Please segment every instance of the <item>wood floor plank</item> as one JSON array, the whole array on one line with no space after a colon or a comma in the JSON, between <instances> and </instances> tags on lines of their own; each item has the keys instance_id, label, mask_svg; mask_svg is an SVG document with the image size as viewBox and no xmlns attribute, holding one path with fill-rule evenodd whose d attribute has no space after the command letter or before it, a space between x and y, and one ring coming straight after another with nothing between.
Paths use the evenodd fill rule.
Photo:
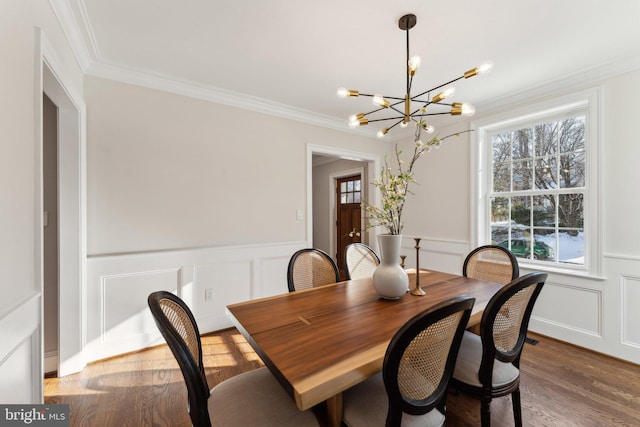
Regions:
<instances>
[{"instance_id":1,"label":"wood floor plank","mask_svg":"<svg viewBox=\"0 0 640 427\"><path fill-rule=\"evenodd\" d=\"M521 395L524 425L532 427L599 427L640 427L640 366L618 360L536 334L529 335L539 341L537 345L525 344L521 365ZM80 373L61 378L44 379L45 403L65 403L70 405L70 425L91 427L156 426L186 427L191 425L186 408L187 391L179 367L167 346L159 346L150 349L90 364ZM234 328L203 336L204 363L210 387L235 375L263 365L250 346ZM468 395L449 393L447 399L447 426L468 427L480 425L479 402ZM510 396L492 401L492 427L510 427L514 425Z\"/></svg>"}]
</instances>

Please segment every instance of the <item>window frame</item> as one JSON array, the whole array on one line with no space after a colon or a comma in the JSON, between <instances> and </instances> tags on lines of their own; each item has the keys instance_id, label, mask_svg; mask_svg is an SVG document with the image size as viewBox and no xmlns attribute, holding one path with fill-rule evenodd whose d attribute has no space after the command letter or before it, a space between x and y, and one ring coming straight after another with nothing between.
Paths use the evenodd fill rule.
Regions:
<instances>
[{"instance_id":1,"label":"window frame","mask_svg":"<svg viewBox=\"0 0 640 427\"><path fill-rule=\"evenodd\" d=\"M475 247L491 243L490 210L490 192L492 180L492 151L490 134L525 127L533 123L550 118L555 119L561 116L578 112L584 113L585 117L586 160L584 193L586 200L584 212L585 260L584 266L533 261L525 258L518 259L521 268L526 268L584 276L600 277L602 273L603 256L601 219L602 215L601 190L602 135L601 88L597 87L542 101L537 101L502 112L493 114L470 123L473 131L470 138L471 182L471 246Z\"/></svg>"}]
</instances>

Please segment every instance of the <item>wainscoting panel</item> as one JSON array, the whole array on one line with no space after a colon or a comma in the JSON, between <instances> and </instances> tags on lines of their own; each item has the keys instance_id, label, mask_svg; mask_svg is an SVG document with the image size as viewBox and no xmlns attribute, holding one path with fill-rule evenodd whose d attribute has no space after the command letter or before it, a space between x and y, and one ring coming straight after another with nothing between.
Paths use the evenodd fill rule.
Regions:
<instances>
[{"instance_id":1,"label":"wainscoting panel","mask_svg":"<svg viewBox=\"0 0 640 427\"><path fill-rule=\"evenodd\" d=\"M290 256L286 257L271 257L262 259L261 264L260 275L261 281L260 294L264 297L287 293L288 291L287 276L287 272Z\"/></svg>"},{"instance_id":2,"label":"wainscoting panel","mask_svg":"<svg viewBox=\"0 0 640 427\"><path fill-rule=\"evenodd\" d=\"M212 331L230 327L231 323L225 313L225 307L230 304L251 299L251 290L253 286L252 273L252 260L246 260L226 263L219 263L195 266L195 282L197 291L195 316L198 320L198 325L201 330Z\"/></svg>"},{"instance_id":3,"label":"wainscoting panel","mask_svg":"<svg viewBox=\"0 0 640 427\"><path fill-rule=\"evenodd\" d=\"M598 338L602 337L602 290L587 289L566 283L554 282L553 279L548 279L535 305L533 315L538 323L549 323L555 326L572 330L580 334L588 334ZM569 309L569 307L580 308L579 310Z\"/></svg>"},{"instance_id":4,"label":"wainscoting panel","mask_svg":"<svg viewBox=\"0 0 640 427\"><path fill-rule=\"evenodd\" d=\"M622 344L636 347L640 349L640 277L634 276L621 275L620 280L621 292L621 297L620 301L622 312L622 332Z\"/></svg>"},{"instance_id":5,"label":"wainscoting panel","mask_svg":"<svg viewBox=\"0 0 640 427\"><path fill-rule=\"evenodd\" d=\"M117 343L122 340L132 339L141 334L148 334L157 330L147 304L147 296L155 290L166 290L180 295L180 285L181 269L169 269L156 271L143 271L130 274L122 274L103 277L101 286L103 303L102 312L101 330L102 342L110 344Z\"/></svg>"},{"instance_id":6,"label":"wainscoting panel","mask_svg":"<svg viewBox=\"0 0 640 427\"><path fill-rule=\"evenodd\" d=\"M86 361L97 360L159 344L164 342L148 309L147 298L150 293L159 290L167 290L180 296L194 312L201 334L233 326L224 309L228 304L287 292L286 271L289 259L295 251L307 246L306 241L265 245L209 248L90 257L87 264L87 342L85 348Z\"/></svg>"},{"instance_id":7,"label":"wainscoting panel","mask_svg":"<svg viewBox=\"0 0 640 427\"><path fill-rule=\"evenodd\" d=\"M2 338L0 342L0 376L2 383L0 390L0 402L7 404L41 403L42 397L42 360L40 360L40 346L41 338L39 329L41 308L40 309L41 299L39 294L26 299L19 306L0 317L0 331L2 331Z\"/></svg>"}]
</instances>

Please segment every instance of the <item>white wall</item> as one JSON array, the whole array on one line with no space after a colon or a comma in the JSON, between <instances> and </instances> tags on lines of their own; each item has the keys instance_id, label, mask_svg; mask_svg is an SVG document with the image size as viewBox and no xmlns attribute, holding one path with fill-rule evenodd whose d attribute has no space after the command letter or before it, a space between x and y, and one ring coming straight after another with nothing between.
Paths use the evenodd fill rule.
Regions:
<instances>
[{"instance_id":1,"label":"white wall","mask_svg":"<svg viewBox=\"0 0 640 427\"><path fill-rule=\"evenodd\" d=\"M4 403L36 403L42 400L41 260L40 256L41 230L37 222L41 219L39 186L36 182L40 167L41 134L40 113L42 104L40 45L40 35L36 28L41 29L55 53L67 79L81 91L82 75L48 2L37 0L7 0L0 2L0 55L2 62L0 73L0 140L2 155L0 159L0 292L0 334L3 338L0 350L0 377L7 380L0 381L0 401Z\"/></svg>"},{"instance_id":2,"label":"white wall","mask_svg":"<svg viewBox=\"0 0 640 427\"><path fill-rule=\"evenodd\" d=\"M289 120L94 77L86 77L85 88L88 116L88 249L90 256L144 251L307 240L305 220L296 220L296 210L306 208L306 144L338 147L360 152L381 151L380 146L365 138Z\"/></svg>"}]
</instances>

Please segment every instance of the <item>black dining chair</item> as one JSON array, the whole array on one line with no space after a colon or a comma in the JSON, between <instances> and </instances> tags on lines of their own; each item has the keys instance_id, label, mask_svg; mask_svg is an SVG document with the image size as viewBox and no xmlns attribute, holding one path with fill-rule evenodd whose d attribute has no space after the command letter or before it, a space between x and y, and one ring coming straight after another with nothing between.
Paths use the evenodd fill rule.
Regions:
<instances>
[{"instance_id":1,"label":"black dining chair","mask_svg":"<svg viewBox=\"0 0 640 427\"><path fill-rule=\"evenodd\" d=\"M531 273L512 281L494 295L488 303L482 315L480 326L480 336L465 330L457 359L452 380L455 389L468 393L480 399L481 405L481 427L489 427L491 421L490 406L493 398L511 395L515 424L518 427L522 426L520 390L520 360L527 332L529 320L535 303L547 278L546 273Z\"/></svg>"},{"instance_id":2,"label":"black dining chair","mask_svg":"<svg viewBox=\"0 0 640 427\"><path fill-rule=\"evenodd\" d=\"M210 390L204 370L201 339L195 319L190 309L180 298L170 292L158 291L149 295L148 304L157 326L172 352L181 370L187 387L188 399L188 412L194 427L226 426L261 427L266 426L279 427L320 426L316 416L312 411L300 411L292 399L267 368L263 367L240 374L223 381Z\"/></svg>"},{"instance_id":3,"label":"black dining chair","mask_svg":"<svg viewBox=\"0 0 640 427\"><path fill-rule=\"evenodd\" d=\"M467 255L463 264L463 276L473 278L504 284L507 284L519 276L519 267L517 259L512 252L503 247L495 245L485 245L476 248Z\"/></svg>"},{"instance_id":4,"label":"black dining chair","mask_svg":"<svg viewBox=\"0 0 640 427\"><path fill-rule=\"evenodd\" d=\"M396 332L387 348L383 363L382 372L343 392L344 423L349 427L392 426L408 425L430 427L443 425L445 420L445 405L447 389L465 327L469 319L475 299L470 297L457 297L441 303L413 317Z\"/></svg>"},{"instance_id":5,"label":"black dining chair","mask_svg":"<svg viewBox=\"0 0 640 427\"><path fill-rule=\"evenodd\" d=\"M313 248L306 248L296 251L291 257L288 265L287 276L288 288L290 292L339 282L340 278L337 266L331 257L325 252L319 249Z\"/></svg>"}]
</instances>

